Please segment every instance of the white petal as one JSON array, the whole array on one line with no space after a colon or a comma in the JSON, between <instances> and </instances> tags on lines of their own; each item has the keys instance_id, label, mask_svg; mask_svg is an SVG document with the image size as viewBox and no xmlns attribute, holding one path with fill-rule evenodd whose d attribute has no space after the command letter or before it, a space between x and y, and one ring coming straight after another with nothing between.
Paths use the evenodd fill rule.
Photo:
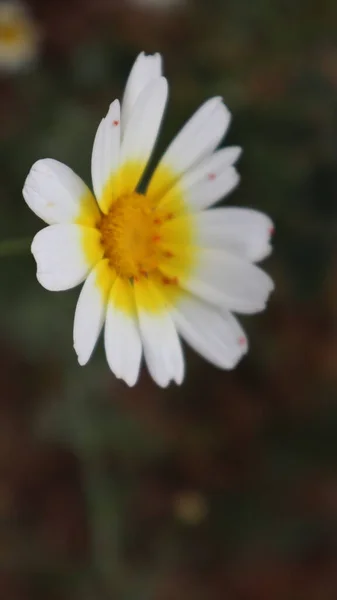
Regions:
<instances>
[{"instance_id":1,"label":"white petal","mask_svg":"<svg viewBox=\"0 0 337 600\"><path fill-rule=\"evenodd\" d=\"M99 218L99 211L93 195L83 181L69 167L58 161L51 159L41 159L34 164L27 177L23 190L23 195L27 204L35 214L49 224L64 223L75 223L92 226L96 224Z\"/></svg>"},{"instance_id":2,"label":"white petal","mask_svg":"<svg viewBox=\"0 0 337 600\"><path fill-rule=\"evenodd\" d=\"M162 60L161 55L157 53L153 55L145 55L143 52L139 54L134 63L127 81L123 98L121 112L121 119L122 135L124 132L127 124L130 117L131 113L140 94L143 90L152 80L160 77L162 73Z\"/></svg>"},{"instance_id":3,"label":"white petal","mask_svg":"<svg viewBox=\"0 0 337 600\"><path fill-rule=\"evenodd\" d=\"M253 262L257 262L269 255L271 251L270 238L273 232L273 224L270 218L266 215L260 212L250 209L232 208L228 207L204 211L194 215L193 220L197 229L200 246L207 248L216 248L225 250L236 253L245 258Z\"/></svg>"},{"instance_id":4,"label":"white petal","mask_svg":"<svg viewBox=\"0 0 337 600\"><path fill-rule=\"evenodd\" d=\"M113 197L115 183L114 180L118 170L120 149L120 108L119 101L115 100L110 106L109 110L105 118L101 122L98 128L93 146L91 167L92 171L92 179L94 191L102 212L107 213L110 207Z\"/></svg>"},{"instance_id":5,"label":"white petal","mask_svg":"<svg viewBox=\"0 0 337 600\"><path fill-rule=\"evenodd\" d=\"M273 283L270 277L258 267L236 255L215 250L204 250L200 251L199 265L190 277L182 281L182 286L206 301L240 313L255 313L264 310L269 296L274 287Z\"/></svg>"},{"instance_id":6,"label":"white petal","mask_svg":"<svg viewBox=\"0 0 337 600\"><path fill-rule=\"evenodd\" d=\"M153 176L149 186L149 190L150 194L158 198L163 195L178 178L189 169L193 167L216 149L223 137L230 123L230 113L223 103L221 98L216 97L206 101L185 125L173 141L165 153L158 166ZM167 175L168 170L171 174L171 177ZM163 171L166 173L163 178Z\"/></svg>"},{"instance_id":7,"label":"white petal","mask_svg":"<svg viewBox=\"0 0 337 600\"><path fill-rule=\"evenodd\" d=\"M168 86L165 77L160 77L149 83L143 90L138 97L131 114L126 127L121 149L121 168L120 175L122 188L119 193L129 193L134 191L143 173L154 147L158 135L166 104L168 92ZM127 168L132 163L132 172Z\"/></svg>"},{"instance_id":8,"label":"white petal","mask_svg":"<svg viewBox=\"0 0 337 600\"><path fill-rule=\"evenodd\" d=\"M184 359L180 340L175 326L168 310L151 311L143 307L141 297L144 297L144 289L140 291L141 286L146 286L147 301L150 306L154 306L163 305L164 300L156 286L149 281L142 283L138 282L135 286L135 294L138 313L139 323L144 350L144 354L148 369L152 377L157 384L162 387L166 387L172 379L178 384L182 382L184 375Z\"/></svg>"},{"instance_id":9,"label":"white petal","mask_svg":"<svg viewBox=\"0 0 337 600\"><path fill-rule=\"evenodd\" d=\"M73 335L74 337L74 348L77 354L79 365L85 365L88 361L93 351L101 331L105 318L108 298L115 276L109 266L108 259L100 261L91 272L83 285L77 304L75 314Z\"/></svg>"},{"instance_id":10,"label":"white petal","mask_svg":"<svg viewBox=\"0 0 337 600\"><path fill-rule=\"evenodd\" d=\"M34 238L31 249L37 264L37 278L43 287L52 291L59 291L69 289L76 286L82 282L97 262L101 259L103 251L100 241L100 234L96 229L75 225L51 225L38 232Z\"/></svg>"},{"instance_id":11,"label":"white petal","mask_svg":"<svg viewBox=\"0 0 337 600\"><path fill-rule=\"evenodd\" d=\"M239 176L236 170L232 165L240 154L241 150L237 147L229 147L218 151L205 159L196 167L181 177L177 182L160 201L160 206L164 206L168 208L171 203L174 209L180 204L185 211L186 207L191 211L197 212L202 210L217 202L226 196L236 187L239 182ZM183 199L183 204L178 200Z\"/></svg>"},{"instance_id":12,"label":"white petal","mask_svg":"<svg viewBox=\"0 0 337 600\"><path fill-rule=\"evenodd\" d=\"M117 378L123 379L130 386L134 386L138 378L141 359L142 349L135 307L133 290L130 283L117 278L114 283L109 297L108 304L104 336L105 342L105 349L108 363L111 369Z\"/></svg>"},{"instance_id":13,"label":"white petal","mask_svg":"<svg viewBox=\"0 0 337 600\"><path fill-rule=\"evenodd\" d=\"M189 294L184 294L183 298L179 301L177 305L173 308L171 313L178 330L181 335L191 347L209 361L221 368L228 369L234 368L242 356L247 352L248 346L245 334L235 318L227 311L221 311Z\"/></svg>"}]
</instances>

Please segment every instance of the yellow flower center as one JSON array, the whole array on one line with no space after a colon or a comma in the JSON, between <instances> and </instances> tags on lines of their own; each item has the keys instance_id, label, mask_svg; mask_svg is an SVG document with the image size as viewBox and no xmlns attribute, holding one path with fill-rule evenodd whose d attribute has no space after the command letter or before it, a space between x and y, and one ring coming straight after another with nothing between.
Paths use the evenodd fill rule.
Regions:
<instances>
[{"instance_id":1,"label":"yellow flower center","mask_svg":"<svg viewBox=\"0 0 337 600\"><path fill-rule=\"evenodd\" d=\"M134 192L120 197L113 203L107 215L103 215L99 226L105 257L109 259L110 264L116 271L119 276L136 280L140 277L156 270L160 259L160 251L159 247L160 235L159 231L162 220L156 217L156 213L153 204L146 196Z\"/></svg>"},{"instance_id":2,"label":"yellow flower center","mask_svg":"<svg viewBox=\"0 0 337 600\"><path fill-rule=\"evenodd\" d=\"M17 23L0 23L0 42L6 44L15 44L20 41L23 35L23 29L21 25Z\"/></svg>"},{"instance_id":3,"label":"yellow flower center","mask_svg":"<svg viewBox=\"0 0 337 600\"><path fill-rule=\"evenodd\" d=\"M105 212L92 211L95 201L91 194L83 196L80 203L81 209L76 221L81 226L83 251L90 267L103 258L97 281L97 285L105 299L115 279L132 286L137 297L137 306L149 312L158 313L167 309L167 303L174 304L183 292L184 283L198 263L199 250L198 245L198 235L193 218L186 206L183 193L176 184L170 192L164 196L162 190L168 187L167 182L172 180L162 168L154 183L150 183L145 195L130 190L130 177L126 177L126 167L123 169L123 178L117 173L107 183L99 203ZM118 307L128 313L132 310L126 299L118 299ZM132 174L132 164L127 167ZM95 226L96 236L92 231Z\"/></svg>"}]
</instances>

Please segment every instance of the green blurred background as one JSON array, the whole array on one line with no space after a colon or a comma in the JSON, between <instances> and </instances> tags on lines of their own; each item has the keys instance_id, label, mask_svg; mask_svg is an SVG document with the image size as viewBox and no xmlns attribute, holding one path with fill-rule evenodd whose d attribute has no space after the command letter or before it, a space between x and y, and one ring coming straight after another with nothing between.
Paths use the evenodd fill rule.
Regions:
<instances>
[{"instance_id":1,"label":"green blurred background","mask_svg":"<svg viewBox=\"0 0 337 600\"><path fill-rule=\"evenodd\" d=\"M223 0L193 1L128 0L33 0L27 4L40 39L36 60L24 68L4 69L0 74L0 240L32 237L42 224L25 205L20 190L33 161L48 156L65 162L90 183L89 165L93 139L99 122L113 98L121 96L129 69L139 51L161 51L170 85L170 100L159 149L163 149L188 116L209 96L222 94L234 117L226 142L241 145L245 151L239 166L243 181L228 203L266 211L275 222L274 253L263 266L274 278L277 286L266 312L243 320L250 339L250 352L234 372L220 372L187 349L187 378L182 386L159 390L143 370L138 386L131 391L108 371L101 343L88 367L79 368L72 346L72 325L78 290L52 294L38 285L30 252L1 243L0 337L0 596L9 600L337 600L337 96L337 0Z\"/></svg>"}]
</instances>

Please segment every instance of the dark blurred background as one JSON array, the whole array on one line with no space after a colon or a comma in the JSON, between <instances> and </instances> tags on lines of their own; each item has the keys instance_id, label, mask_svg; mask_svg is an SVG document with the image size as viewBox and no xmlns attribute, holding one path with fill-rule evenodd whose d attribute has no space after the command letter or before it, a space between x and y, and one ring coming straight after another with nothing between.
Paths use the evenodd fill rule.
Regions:
<instances>
[{"instance_id":1,"label":"dark blurred background","mask_svg":"<svg viewBox=\"0 0 337 600\"><path fill-rule=\"evenodd\" d=\"M8 2L0 2L0 258L0 597L9 600L337 600L337 110L337 0L54 0L33 0L17 9L13 30L8 19ZM187 349L187 378L182 386L159 390L144 371L136 388L130 390L108 371L101 343L88 367L79 368L72 346L72 325L78 289L53 295L38 285L28 242L42 225L25 204L20 190L33 161L47 156L65 162L90 183L89 163L95 131L110 102L121 95L131 64L140 50L162 52L170 85L170 102L160 144L162 150L187 117L209 96L222 94L234 117L226 142L244 146L240 169L243 181L228 203L266 211L275 222L274 253L263 266L276 281L276 290L265 313L242 320L250 337L250 352L234 372L220 372ZM20 42L14 54L7 50L19 20ZM9 238L25 240L7 244Z\"/></svg>"}]
</instances>

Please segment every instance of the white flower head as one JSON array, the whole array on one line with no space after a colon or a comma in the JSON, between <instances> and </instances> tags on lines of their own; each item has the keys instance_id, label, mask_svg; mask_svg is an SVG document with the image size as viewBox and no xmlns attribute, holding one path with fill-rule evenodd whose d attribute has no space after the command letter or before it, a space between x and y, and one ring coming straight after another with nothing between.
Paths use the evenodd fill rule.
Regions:
<instances>
[{"instance_id":1,"label":"white flower head","mask_svg":"<svg viewBox=\"0 0 337 600\"><path fill-rule=\"evenodd\" d=\"M37 56L39 41L39 37L36 26L26 7L17 0L0 0L0 72L17 72L31 65L35 60Z\"/></svg>"},{"instance_id":2,"label":"white flower head","mask_svg":"<svg viewBox=\"0 0 337 600\"><path fill-rule=\"evenodd\" d=\"M273 288L272 280L255 264L270 253L271 220L263 214L250 209L228 208L207 209L226 195L238 184L239 176L233 165L240 155L238 146L216 150L230 123L230 114L219 96L206 101L189 120L165 152L156 169L145 192L140 192L138 186L156 142L168 95L168 82L162 75L162 62L159 53L148 57L142 53L137 58L128 79L121 107L118 99L113 102L97 130L92 153L92 179L94 194L70 168L52 159L40 160L34 164L26 180L23 192L27 205L49 225L36 234L32 244L32 252L37 263L37 278L44 287L51 291L67 290L85 281L78 300L74 324L74 346L81 366L88 362L103 326L106 357L112 372L131 386L136 383L143 353L150 374L159 386L166 387L172 379L180 385L184 376L184 359L179 335L206 359L223 369L232 369L247 350L246 336L232 312L249 314L262 311Z\"/></svg>"}]
</instances>

